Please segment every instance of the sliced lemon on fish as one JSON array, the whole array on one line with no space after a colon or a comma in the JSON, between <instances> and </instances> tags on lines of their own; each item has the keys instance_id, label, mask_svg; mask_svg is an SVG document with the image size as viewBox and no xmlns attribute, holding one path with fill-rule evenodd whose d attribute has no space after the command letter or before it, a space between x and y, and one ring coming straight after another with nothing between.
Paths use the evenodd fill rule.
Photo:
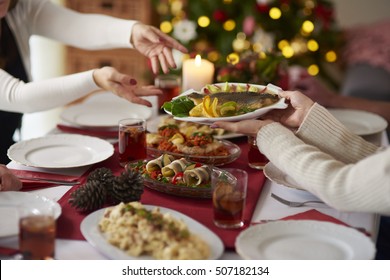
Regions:
<instances>
[{"instance_id":1,"label":"sliced lemon on fish","mask_svg":"<svg viewBox=\"0 0 390 280\"><path fill-rule=\"evenodd\" d=\"M203 99L202 105L203 103L203 112L204 116L209 117L213 117L211 110L211 101L210 96L206 95Z\"/></svg>"},{"instance_id":2,"label":"sliced lemon on fish","mask_svg":"<svg viewBox=\"0 0 390 280\"><path fill-rule=\"evenodd\" d=\"M259 92L260 91L258 87L254 86L250 86L248 90L248 91L255 92Z\"/></svg>"},{"instance_id":3,"label":"sliced lemon on fish","mask_svg":"<svg viewBox=\"0 0 390 280\"><path fill-rule=\"evenodd\" d=\"M234 101L230 101L223 104L222 105L220 109L220 112L221 116L232 116L236 114L237 108L237 103Z\"/></svg>"},{"instance_id":4,"label":"sliced lemon on fish","mask_svg":"<svg viewBox=\"0 0 390 280\"><path fill-rule=\"evenodd\" d=\"M212 115L214 116L212 117L218 117L220 116L217 109L218 102L218 98L214 98L212 103L211 106L211 110L210 110Z\"/></svg>"},{"instance_id":5,"label":"sliced lemon on fish","mask_svg":"<svg viewBox=\"0 0 390 280\"><path fill-rule=\"evenodd\" d=\"M239 84L236 86L236 90L234 91L239 92L243 92L247 91L247 90L246 86L244 86Z\"/></svg>"},{"instance_id":6,"label":"sliced lemon on fish","mask_svg":"<svg viewBox=\"0 0 390 280\"><path fill-rule=\"evenodd\" d=\"M206 84L206 89L207 89L209 93L213 93L218 92L221 90L220 87L219 87L216 85L212 84L208 84L207 86Z\"/></svg>"},{"instance_id":7,"label":"sliced lemon on fish","mask_svg":"<svg viewBox=\"0 0 390 280\"><path fill-rule=\"evenodd\" d=\"M228 82L224 82L226 83L222 86L222 92L229 92L230 90L230 84Z\"/></svg>"},{"instance_id":8,"label":"sliced lemon on fish","mask_svg":"<svg viewBox=\"0 0 390 280\"><path fill-rule=\"evenodd\" d=\"M199 103L199 104L192 108L189 112L189 116L194 117L200 117L204 116L203 113L203 103Z\"/></svg>"}]
</instances>

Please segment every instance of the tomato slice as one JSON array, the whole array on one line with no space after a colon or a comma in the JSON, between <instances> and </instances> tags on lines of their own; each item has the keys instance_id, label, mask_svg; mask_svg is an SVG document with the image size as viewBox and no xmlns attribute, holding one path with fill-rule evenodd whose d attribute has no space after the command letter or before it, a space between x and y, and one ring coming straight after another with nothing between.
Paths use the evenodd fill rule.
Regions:
<instances>
[{"instance_id":1,"label":"tomato slice","mask_svg":"<svg viewBox=\"0 0 390 280\"><path fill-rule=\"evenodd\" d=\"M180 172L178 173L172 178L171 183L175 185L179 182L182 181L184 175L183 172Z\"/></svg>"}]
</instances>

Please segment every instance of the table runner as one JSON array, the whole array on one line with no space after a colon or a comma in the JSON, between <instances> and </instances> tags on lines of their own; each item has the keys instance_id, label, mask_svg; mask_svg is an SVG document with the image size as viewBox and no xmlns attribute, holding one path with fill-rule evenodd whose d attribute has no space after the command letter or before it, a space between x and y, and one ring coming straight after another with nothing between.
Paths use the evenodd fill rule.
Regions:
<instances>
[{"instance_id":1,"label":"table runner","mask_svg":"<svg viewBox=\"0 0 390 280\"><path fill-rule=\"evenodd\" d=\"M241 149L241 156L234 162L224 166L222 168L234 167L243 169L248 172L248 189L246 207L244 213L245 227L238 229L221 229L216 227L213 223L213 217L212 204L211 200L179 197L166 194L145 188L141 201L144 204L149 204L174 209L200 222L219 236L227 249L234 249L235 240L238 234L249 225L265 180L265 177L262 171L256 170L247 166L247 150L248 150L246 138L239 138L233 140ZM57 225L57 238L74 239L85 240L80 231L80 223L89 213L81 213L72 208L68 202L70 195L78 186L74 186L59 200L62 210L62 214L59 219ZM114 155L105 161L97 164L91 170L101 167L107 167L113 170L114 174L118 175L123 169L118 162L117 146ZM87 175L86 173L81 180L85 182Z\"/></svg>"}]
</instances>

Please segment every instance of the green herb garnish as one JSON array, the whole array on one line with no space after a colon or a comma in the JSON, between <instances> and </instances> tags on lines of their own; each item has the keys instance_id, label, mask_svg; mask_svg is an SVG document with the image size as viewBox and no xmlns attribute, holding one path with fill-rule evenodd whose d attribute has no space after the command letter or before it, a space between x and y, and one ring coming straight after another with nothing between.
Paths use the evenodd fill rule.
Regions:
<instances>
[{"instance_id":1,"label":"green herb garnish","mask_svg":"<svg viewBox=\"0 0 390 280\"><path fill-rule=\"evenodd\" d=\"M187 97L186 96L182 96L175 99L169 102L165 102L162 107L164 109L169 112L174 116L179 117L188 117L189 115L190 110L195 106L194 102Z\"/></svg>"}]
</instances>

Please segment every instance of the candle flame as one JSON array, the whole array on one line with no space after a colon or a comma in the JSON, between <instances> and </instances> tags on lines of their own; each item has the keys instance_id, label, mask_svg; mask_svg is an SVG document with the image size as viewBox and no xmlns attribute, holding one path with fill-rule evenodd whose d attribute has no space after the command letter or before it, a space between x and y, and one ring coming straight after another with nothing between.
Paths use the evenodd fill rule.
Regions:
<instances>
[{"instance_id":1,"label":"candle flame","mask_svg":"<svg viewBox=\"0 0 390 280\"><path fill-rule=\"evenodd\" d=\"M200 67L201 65L201 57L198 53L198 55L196 55L195 60L195 66Z\"/></svg>"}]
</instances>

